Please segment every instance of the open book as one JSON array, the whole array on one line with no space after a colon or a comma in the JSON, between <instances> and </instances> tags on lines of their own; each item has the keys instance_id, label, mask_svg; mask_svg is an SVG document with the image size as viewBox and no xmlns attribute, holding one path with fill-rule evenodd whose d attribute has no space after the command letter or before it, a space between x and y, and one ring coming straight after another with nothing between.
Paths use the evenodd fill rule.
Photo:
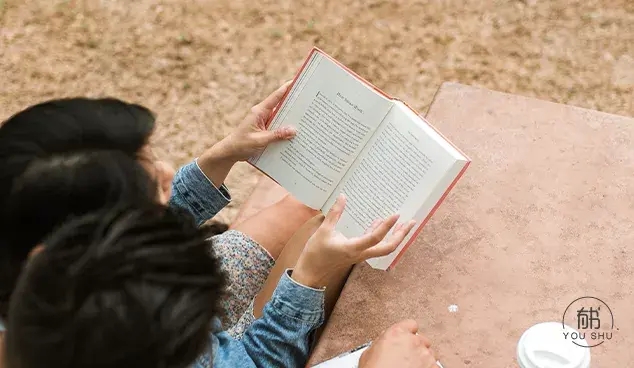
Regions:
<instances>
[{"instance_id":1,"label":"open book","mask_svg":"<svg viewBox=\"0 0 634 368\"><path fill-rule=\"evenodd\" d=\"M470 160L421 117L404 103L385 94L320 50L314 47L270 120L268 130L284 126L295 126L298 134L293 140L269 145L259 156L251 158L250 163L277 182L306 205L327 212L342 191L347 197L346 209L338 225L338 231L349 237L362 235L373 221L397 213L401 215L400 222L416 219L418 228L411 232L394 253L367 261L372 267L386 270L394 265L402 253L413 241L440 203L467 168Z\"/></svg>"}]
</instances>

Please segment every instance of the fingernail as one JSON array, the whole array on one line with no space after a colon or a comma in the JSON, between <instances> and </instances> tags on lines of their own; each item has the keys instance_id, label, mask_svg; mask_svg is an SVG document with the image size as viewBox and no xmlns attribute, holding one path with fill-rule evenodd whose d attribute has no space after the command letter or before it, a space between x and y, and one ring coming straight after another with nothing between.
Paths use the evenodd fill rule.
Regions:
<instances>
[{"instance_id":1,"label":"fingernail","mask_svg":"<svg viewBox=\"0 0 634 368\"><path fill-rule=\"evenodd\" d=\"M398 231L402 229L403 227L403 223L399 223L395 225L394 230L394 231Z\"/></svg>"}]
</instances>

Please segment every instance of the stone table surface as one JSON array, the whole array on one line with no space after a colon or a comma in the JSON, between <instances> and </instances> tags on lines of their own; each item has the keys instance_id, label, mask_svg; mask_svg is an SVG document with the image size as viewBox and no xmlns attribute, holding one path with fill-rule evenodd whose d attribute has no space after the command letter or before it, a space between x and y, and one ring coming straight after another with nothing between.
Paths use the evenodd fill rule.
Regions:
<instances>
[{"instance_id":1,"label":"stone table surface","mask_svg":"<svg viewBox=\"0 0 634 368\"><path fill-rule=\"evenodd\" d=\"M446 368L465 367L515 367L516 343L524 331L534 324L547 321L561 321L566 307L578 297L593 296L608 304L614 318L613 338L591 349L593 367L631 367L634 357L634 119L446 82L438 91L426 115L428 120L473 159L471 166L394 270L387 272L374 270L364 263L353 270L309 364L315 364L371 340L391 324L406 318L415 318L434 345L434 349ZM602 328L609 328L610 317L604 306L601 311Z\"/></svg>"}]
</instances>

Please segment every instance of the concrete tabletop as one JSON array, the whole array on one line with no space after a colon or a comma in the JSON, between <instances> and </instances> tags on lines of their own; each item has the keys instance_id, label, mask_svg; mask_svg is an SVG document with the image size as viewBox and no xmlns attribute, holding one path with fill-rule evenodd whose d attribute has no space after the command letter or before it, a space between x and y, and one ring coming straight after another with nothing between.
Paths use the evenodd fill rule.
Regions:
<instances>
[{"instance_id":1,"label":"concrete tabletop","mask_svg":"<svg viewBox=\"0 0 634 368\"><path fill-rule=\"evenodd\" d=\"M517 341L525 330L536 323L551 321L561 322L565 310L575 299L586 296L598 298L610 308L601 308L602 329L613 332L612 338L591 349L593 367L627 367L634 359L634 119L446 82L439 90L427 114L427 119L473 159L471 166L394 270L387 272L374 270L364 263L353 270L309 364L315 364L371 340L392 324L406 318L417 319L423 333L431 339L438 357L446 368L465 367L515 367ZM565 322L578 329L570 308ZM586 298L588 309L598 303Z\"/></svg>"}]
</instances>

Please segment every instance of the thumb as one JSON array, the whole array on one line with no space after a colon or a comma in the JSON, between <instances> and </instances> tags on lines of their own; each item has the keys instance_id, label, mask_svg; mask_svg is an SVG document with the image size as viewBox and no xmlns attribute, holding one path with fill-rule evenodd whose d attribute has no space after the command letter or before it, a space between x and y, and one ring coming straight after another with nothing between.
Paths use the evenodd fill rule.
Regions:
<instances>
[{"instance_id":1,"label":"thumb","mask_svg":"<svg viewBox=\"0 0 634 368\"><path fill-rule=\"evenodd\" d=\"M327 214L322 224L326 229L334 230L337 224L345 209L346 199L345 195L342 192L337 198L335 202Z\"/></svg>"},{"instance_id":2,"label":"thumb","mask_svg":"<svg viewBox=\"0 0 634 368\"><path fill-rule=\"evenodd\" d=\"M266 145L273 143L278 141L289 140L296 136L296 130L292 127L283 127L273 130L269 130L257 133L258 135L257 139L261 144Z\"/></svg>"}]
</instances>

